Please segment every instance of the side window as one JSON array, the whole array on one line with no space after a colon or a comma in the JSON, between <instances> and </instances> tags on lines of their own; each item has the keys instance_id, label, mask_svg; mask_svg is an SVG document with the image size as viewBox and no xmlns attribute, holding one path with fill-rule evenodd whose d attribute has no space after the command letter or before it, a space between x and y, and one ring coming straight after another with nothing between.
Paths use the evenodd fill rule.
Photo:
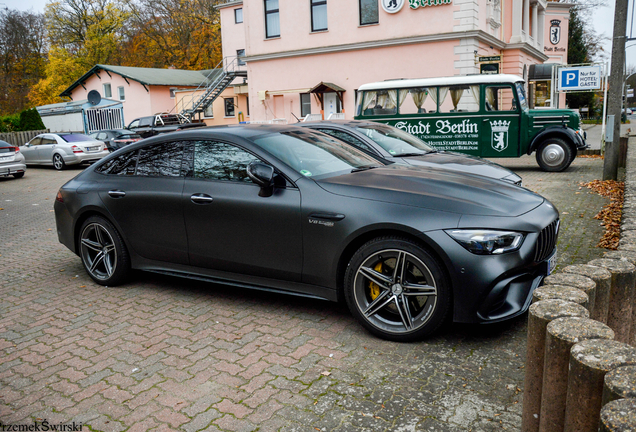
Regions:
<instances>
[{"instance_id":1,"label":"side window","mask_svg":"<svg viewBox=\"0 0 636 432\"><path fill-rule=\"evenodd\" d=\"M139 127L151 127L154 119L154 117L144 117L146 118L141 118L139 121Z\"/></svg>"},{"instance_id":2,"label":"side window","mask_svg":"<svg viewBox=\"0 0 636 432\"><path fill-rule=\"evenodd\" d=\"M199 179L229 181L251 183L251 179L247 176L247 166L253 161L260 160L248 152L231 144L213 141L196 141L194 147L195 151L194 156L194 168L193 177Z\"/></svg>"},{"instance_id":3,"label":"side window","mask_svg":"<svg viewBox=\"0 0 636 432\"><path fill-rule=\"evenodd\" d=\"M57 142L55 139L47 137L43 137L40 144L45 145L57 144Z\"/></svg>"},{"instance_id":4,"label":"side window","mask_svg":"<svg viewBox=\"0 0 636 432\"><path fill-rule=\"evenodd\" d=\"M181 171L184 149L184 142L170 142L151 146L140 149L137 166L136 175L142 176L161 177L177 177L181 176Z\"/></svg>"},{"instance_id":5,"label":"side window","mask_svg":"<svg viewBox=\"0 0 636 432\"><path fill-rule=\"evenodd\" d=\"M354 146L370 152L376 155L376 152L372 149L365 143L361 140L347 133L342 131L329 129L317 128L317 130Z\"/></svg>"},{"instance_id":6,"label":"side window","mask_svg":"<svg viewBox=\"0 0 636 432\"><path fill-rule=\"evenodd\" d=\"M127 176L134 175L137 161L138 151L132 151L123 154L115 158L111 159L102 165L98 167L95 171L103 174Z\"/></svg>"},{"instance_id":7,"label":"side window","mask_svg":"<svg viewBox=\"0 0 636 432\"><path fill-rule=\"evenodd\" d=\"M517 106L512 87L508 86L487 86L485 90L485 111L505 111L509 112L513 111L517 111Z\"/></svg>"},{"instance_id":8,"label":"side window","mask_svg":"<svg viewBox=\"0 0 636 432\"><path fill-rule=\"evenodd\" d=\"M378 0L359 0L360 18L360 25L376 24L379 22L378 5Z\"/></svg>"},{"instance_id":9,"label":"side window","mask_svg":"<svg viewBox=\"0 0 636 432\"><path fill-rule=\"evenodd\" d=\"M400 89L398 92L399 102L399 110L400 114L411 114L434 113L437 111L436 100L437 89L435 87L431 88L425 88Z\"/></svg>"},{"instance_id":10,"label":"side window","mask_svg":"<svg viewBox=\"0 0 636 432\"><path fill-rule=\"evenodd\" d=\"M397 113L397 90L378 90L376 91L365 91L364 93L362 105L362 111L363 115L388 115Z\"/></svg>"},{"instance_id":11,"label":"side window","mask_svg":"<svg viewBox=\"0 0 636 432\"><path fill-rule=\"evenodd\" d=\"M41 144L42 140L42 138L41 137L37 137L33 139L28 143L33 146L37 146Z\"/></svg>"},{"instance_id":12,"label":"side window","mask_svg":"<svg viewBox=\"0 0 636 432\"><path fill-rule=\"evenodd\" d=\"M131 128L135 128L140 126L140 121L139 119L135 119L130 123L128 127Z\"/></svg>"},{"instance_id":13,"label":"side window","mask_svg":"<svg viewBox=\"0 0 636 432\"><path fill-rule=\"evenodd\" d=\"M461 85L461 86L439 87L439 111L443 113L466 112L475 112L479 111L479 97L480 85L475 85L471 86L467 85Z\"/></svg>"}]
</instances>

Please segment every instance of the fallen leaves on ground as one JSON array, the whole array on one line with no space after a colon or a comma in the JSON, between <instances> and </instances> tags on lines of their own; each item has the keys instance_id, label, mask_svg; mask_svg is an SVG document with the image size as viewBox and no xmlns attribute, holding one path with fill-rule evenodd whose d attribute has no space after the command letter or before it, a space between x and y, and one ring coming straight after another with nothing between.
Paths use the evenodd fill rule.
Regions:
<instances>
[{"instance_id":1,"label":"fallen leaves on ground","mask_svg":"<svg viewBox=\"0 0 636 432\"><path fill-rule=\"evenodd\" d=\"M600 159L604 159L604 155L598 154L592 154L588 155L577 155L578 158L589 158Z\"/></svg>"},{"instance_id":2,"label":"fallen leaves on ground","mask_svg":"<svg viewBox=\"0 0 636 432\"><path fill-rule=\"evenodd\" d=\"M599 247L614 250L618 248L620 237L620 227L624 196L624 182L612 180L596 180L586 183L581 183L581 185L605 197L610 198L610 203L603 208L594 218L603 221L606 230L605 233L597 245Z\"/></svg>"}]
</instances>

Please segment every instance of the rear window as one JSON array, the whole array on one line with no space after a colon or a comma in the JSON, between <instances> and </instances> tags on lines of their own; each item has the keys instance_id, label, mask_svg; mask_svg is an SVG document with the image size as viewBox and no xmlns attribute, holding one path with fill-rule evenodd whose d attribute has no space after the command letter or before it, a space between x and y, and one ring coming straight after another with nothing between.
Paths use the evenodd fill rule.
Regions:
<instances>
[{"instance_id":1,"label":"rear window","mask_svg":"<svg viewBox=\"0 0 636 432\"><path fill-rule=\"evenodd\" d=\"M82 134L66 134L64 135L59 135L63 140L70 143L72 142L93 141L94 139L86 135Z\"/></svg>"},{"instance_id":2,"label":"rear window","mask_svg":"<svg viewBox=\"0 0 636 432\"><path fill-rule=\"evenodd\" d=\"M7 142L0 140L0 149L12 148L15 147L11 144L10 144Z\"/></svg>"}]
</instances>

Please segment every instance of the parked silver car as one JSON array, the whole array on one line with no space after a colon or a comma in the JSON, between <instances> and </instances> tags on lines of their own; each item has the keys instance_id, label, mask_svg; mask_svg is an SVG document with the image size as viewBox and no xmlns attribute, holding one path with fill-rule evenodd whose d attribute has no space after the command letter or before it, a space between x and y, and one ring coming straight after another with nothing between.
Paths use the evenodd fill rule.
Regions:
<instances>
[{"instance_id":1,"label":"parked silver car","mask_svg":"<svg viewBox=\"0 0 636 432\"><path fill-rule=\"evenodd\" d=\"M26 169L25 158L20 152L19 148L7 142L0 140L0 176L7 176L11 175L16 178L20 178L24 176Z\"/></svg>"},{"instance_id":2,"label":"parked silver car","mask_svg":"<svg viewBox=\"0 0 636 432\"><path fill-rule=\"evenodd\" d=\"M94 162L109 154L109 152L104 143L88 136L83 134L59 133L46 133L37 136L20 148L26 160L26 165L51 165L58 170L62 170L68 165Z\"/></svg>"}]
</instances>

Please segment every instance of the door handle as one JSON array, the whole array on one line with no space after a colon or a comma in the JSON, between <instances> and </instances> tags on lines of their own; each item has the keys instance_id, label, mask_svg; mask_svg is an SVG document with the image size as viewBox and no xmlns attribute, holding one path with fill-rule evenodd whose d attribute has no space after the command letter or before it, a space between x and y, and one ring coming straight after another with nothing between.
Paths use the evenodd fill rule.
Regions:
<instances>
[{"instance_id":1,"label":"door handle","mask_svg":"<svg viewBox=\"0 0 636 432\"><path fill-rule=\"evenodd\" d=\"M200 193L195 194L191 195L191 201L196 204L209 204L213 202L213 198L210 196L206 194Z\"/></svg>"},{"instance_id":2,"label":"door handle","mask_svg":"<svg viewBox=\"0 0 636 432\"><path fill-rule=\"evenodd\" d=\"M325 213L313 213L308 216L311 218L333 221L339 221L345 218L345 214Z\"/></svg>"},{"instance_id":3,"label":"door handle","mask_svg":"<svg viewBox=\"0 0 636 432\"><path fill-rule=\"evenodd\" d=\"M117 190L112 190L108 192L109 196L110 196L113 198L121 198L125 196L127 194L123 191Z\"/></svg>"}]
</instances>

